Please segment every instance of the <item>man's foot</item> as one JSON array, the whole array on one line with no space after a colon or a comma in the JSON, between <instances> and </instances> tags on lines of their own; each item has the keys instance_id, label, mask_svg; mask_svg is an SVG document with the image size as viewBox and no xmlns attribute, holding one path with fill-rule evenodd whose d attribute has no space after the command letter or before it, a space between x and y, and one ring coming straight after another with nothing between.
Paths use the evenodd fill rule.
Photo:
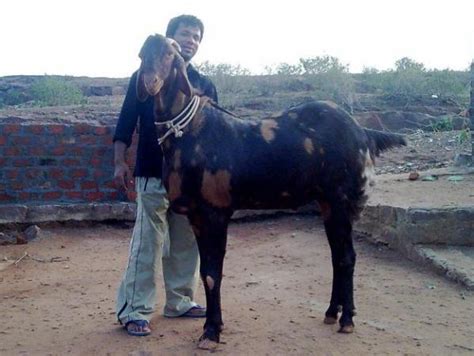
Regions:
<instances>
[{"instance_id":1,"label":"man's foot","mask_svg":"<svg viewBox=\"0 0 474 356\"><path fill-rule=\"evenodd\" d=\"M206 308L199 305L197 305L192 307L189 310L183 314L179 315L180 316L170 317L171 318L182 318L180 317L187 318L202 318L206 317Z\"/></svg>"},{"instance_id":2,"label":"man's foot","mask_svg":"<svg viewBox=\"0 0 474 356\"><path fill-rule=\"evenodd\" d=\"M149 326L149 322L146 320L131 320L125 324L125 328L128 334L132 336L146 336L151 334L151 330Z\"/></svg>"},{"instance_id":3,"label":"man's foot","mask_svg":"<svg viewBox=\"0 0 474 356\"><path fill-rule=\"evenodd\" d=\"M206 307L203 307L199 305L196 305L188 310L187 312L179 316L179 317L198 318L202 318L206 317Z\"/></svg>"}]
</instances>

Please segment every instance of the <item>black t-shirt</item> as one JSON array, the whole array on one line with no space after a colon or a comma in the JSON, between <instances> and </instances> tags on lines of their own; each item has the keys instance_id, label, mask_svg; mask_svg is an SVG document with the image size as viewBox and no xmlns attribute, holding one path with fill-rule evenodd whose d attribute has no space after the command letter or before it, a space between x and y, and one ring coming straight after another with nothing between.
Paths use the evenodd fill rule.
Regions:
<instances>
[{"instance_id":1,"label":"black t-shirt","mask_svg":"<svg viewBox=\"0 0 474 356\"><path fill-rule=\"evenodd\" d=\"M130 80L126 96L124 100L114 135L113 141L120 141L124 143L129 147L132 142L132 136L139 120L140 126L135 169L134 176L141 177L152 177L161 178L162 172L162 152L158 144L156 131L154 122L153 103L153 97L150 97L143 103L137 100L136 95L136 80L137 72L134 72ZM194 67L188 64L187 71L188 77L191 84L200 93L211 98L217 103L218 100L216 88L209 78L200 74Z\"/></svg>"}]
</instances>

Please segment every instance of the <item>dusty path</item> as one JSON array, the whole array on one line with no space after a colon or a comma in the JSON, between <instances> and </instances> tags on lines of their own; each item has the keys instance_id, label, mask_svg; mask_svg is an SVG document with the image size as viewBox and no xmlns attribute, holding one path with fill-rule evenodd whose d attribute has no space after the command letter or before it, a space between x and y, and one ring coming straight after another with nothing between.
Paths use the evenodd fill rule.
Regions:
<instances>
[{"instance_id":1,"label":"dusty path","mask_svg":"<svg viewBox=\"0 0 474 356\"><path fill-rule=\"evenodd\" d=\"M339 335L336 327L322 324L323 314L329 299L331 275L329 251L321 224L315 217L299 217L285 217L257 222L235 223L231 226L223 289L223 303L225 330L222 335L221 355L271 355L306 354L323 355L399 354L420 355L474 354L474 297L457 286L406 260L395 252L357 240L358 262L356 270L355 291L357 309L356 332L351 335ZM202 321L164 319L158 311L152 321L153 334L145 338L128 337L115 321L113 311L115 291L125 265L130 230L107 226L43 229L44 237L30 245L0 246L0 258L18 259L27 251L30 256L0 272L0 355L32 354L47 355L79 354L84 355L179 355L208 354L194 348L202 327ZM204 303L201 287L197 300Z\"/></svg>"}]
</instances>

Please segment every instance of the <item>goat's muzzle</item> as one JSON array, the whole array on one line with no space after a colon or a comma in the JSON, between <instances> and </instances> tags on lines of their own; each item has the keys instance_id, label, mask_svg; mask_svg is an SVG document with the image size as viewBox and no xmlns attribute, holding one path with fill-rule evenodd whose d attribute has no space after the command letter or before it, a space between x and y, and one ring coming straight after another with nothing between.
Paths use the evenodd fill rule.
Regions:
<instances>
[{"instance_id":1,"label":"goat's muzzle","mask_svg":"<svg viewBox=\"0 0 474 356\"><path fill-rule=\"evenodd\" d=\"M148 94L148 95L153 96L157 95L163 86L164 82L163 79L152 73L150 74L145 74L147 73L143 74L143 82L145 89Z\"/></svg>"}]
</instances>

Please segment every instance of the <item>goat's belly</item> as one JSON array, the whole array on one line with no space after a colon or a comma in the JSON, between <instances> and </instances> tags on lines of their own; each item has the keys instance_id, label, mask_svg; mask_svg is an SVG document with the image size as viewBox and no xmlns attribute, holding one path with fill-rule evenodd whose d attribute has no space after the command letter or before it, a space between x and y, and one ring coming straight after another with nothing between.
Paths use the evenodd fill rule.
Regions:
<instances>
[{"instance_id":1,"label":"goat's belly","mask_svg":"<svg viewBox=\"0 0 474 356\"><path fill-rule=\"evenodd\" d=\"M251 194L241 195L235 198L234 203L235 210L244 209L253 209L257 210L264 209L296 209L301 206L308 204L317 200L317 197L315 193L311 193L304 195L297 195L284 191L279 193L275 193L271 195L257 194Z\"/></svg>"}]
</instances>

